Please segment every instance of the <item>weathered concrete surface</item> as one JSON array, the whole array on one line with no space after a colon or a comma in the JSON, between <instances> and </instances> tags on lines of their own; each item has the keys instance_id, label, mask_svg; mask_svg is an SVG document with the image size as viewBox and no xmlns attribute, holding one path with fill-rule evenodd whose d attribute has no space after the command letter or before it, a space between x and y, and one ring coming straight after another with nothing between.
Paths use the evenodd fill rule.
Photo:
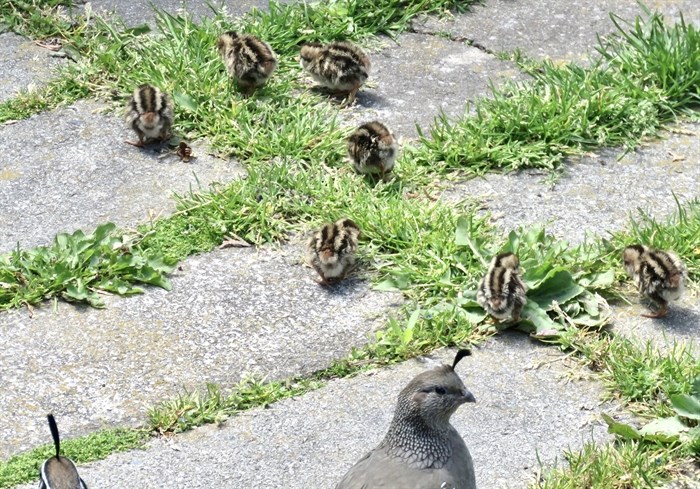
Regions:
<instances>
[{"instance_id":1,"label":"weathered concrete surface","mask_svg":"<svg viewBox=\"0 0 700 489\"><path fill-rule=\"evenodd\" d=\"M15 96L18 92L35 89L42 85L56 68L62 63L63 59L51 55L52 51L40 47L33 42L13 33L0 33L0 103ZM5 140L0 133L0 140Z\"/></svg>"},{"instance_id":2,"label":"weathered concrete surface","mask_svg":"<svg viewBox=\"0 0 700 489\"><path fill-rule=\"evenodd\" d=\"M50 243L56 233L78 229L89 230L102 223L112 221L123 227L145 222L151 217L174 210L173 192L182 193L199 189L199 183L205 188L212 182L225 182L241 176L245 172L237 163L210 156L202 146L192 147L197 158L186 164L175 155L164 157L153 148L139 149L124 143L124 139L135 140L136 136L117 115L107 115L97 112L105 107L92 102L80 102L67 108L40 114L14 124L0 127L0 140L6 141L0 163L0 252L8 251L19 245L24 248Z\"/></svg>"},{"instance_id":3,"label":"weathered concrete surface","mask_svg":"<svg viewBox=\"0 0 700 489\"><path fill-rule=\"evenodd\" d=\"M400 295L370 291L368 283L355 277L334 288L324 288L315 283L316 272L299 264L303 251L299 244L277 251L266 249L225 249L185 260L182 272L175 274L171 293L156 288L130 299L108 298L106 310L98 310L61 303L55 313L50 304L36 310L32 318L26 310L0 313L0 375L3 385L0 396L0 459L46 441L45 413L54 412L61 420L61 430L76 436L104 426L144 424L147 407L175 396L184 388L191 389L212 381L228 387L238 382L245 372L279 378L308 373L328 366L333 359L346 357L352 347L366 343L369 333L385 324L387 314L400 303Z\"/></svg>"},{"instance_id":4,"label":"weathered concrete surface","mask_svg":"<svg viewBox=\"0 0 700 489\"><path fill-rule=\"evenodd\" d=\"M456 37L465 38L493 52L512 52L519 48L526 56L537 58L549 58L555 61L585 61L588 53L594 54L597 44L596 34L606 35L616 31L608 13L613 12L627 20L634 20L635 16L643 13L636 0L602 0L579 2L564 0L547 0L540 2L532 2L521 0L486 0L482 3L474 6L470 12L455 15L453 20L441 20L431 17L414 22L414 28L420 32L446 32ZM653 11L659 11L671 21L679 20L681 11L686 21L700 24L700 4L694 0L650 0L644 3Z\"/></svg>"},{"instance_id":5,"label":"weathered concrete surface","mask_svg":"<svg viewBox=\"0 0 700 489\"><path fill-rule=\"evenodd\" d=\"M348 468L381 440L390 422L398 393L412 377L436 364L415 361L333 382L324 388L297 398L275 403L268 409L257 409L228 420L222 429L210 426L167 440L154 440L147 450L118 454L81 469L84 481L97 487L111 487L128 480L131 487L170 487L183 488L238 487L333 488ZM601 411L613 414L614 408L599 405L600 390L594 382L570 380L571 370L562 364L560 355L553 349L532 342L523 334L507 333L474 352L473 356L462 361L457 370L477 399L477 403L462 406L451 419L465 440L474 459L478 486L485 488L524 488L538 469L538 456L548 466L560 458L564 449L575 449L590 440L604 441L608 438L598 416ZM452 360L455 352L442 350L433 356L446 364Z\"/></svg>"},{"instance_id":6,"label":"weathered concrete surface","mask_svg":"<svg viewBox=\"0 0 700 489\"><path fill-rule=\"evenodd\" d=\"M688 290L680 301L670 303L668 316L658 319L643 318L639 315L650 312L649 301L641 298L636 294L630 294L631 305L622 305L613 307L614 319L613 330L617 333L636 340L638 344L642 345L650 340L654 346L664 351L668 351L675 346L686 345L695 357L700 358L700 297L697 290Z\"/></svg>"},{"instance_id":7,"label":"weathered concrete surface","mask_svg":"<svg viewBox=\"0 0 700 489\"><path fill-rule=\"evenodd\" d=\"M628 215L640 208L657 217L664 218L676 209L675 194L681 202L700 197L700 124L685 124L676 129L678 133L665 134L664 139L650 143L616 161L620 151L605 151L599 156L581 158L580 162L567 164L564 174L553 187L545 182L547 173L534 171L505 174L494 174L460 183L446 192L447 199L472 197L483 200L486 208L493 213L495 222L507 230L536 223L546 223L549 232L572 243L582 242L587 232L604 236L609 232L623 229L629 225Z\"/></svg>"},{"instance_id":8,"label":"weathered concrete surface","mask_svg":"<svg viewBox=\"0 0 700 489\"><path fill-rule=\"evenodd\" d=\"M456 42L436 36L407 33L398 37L398 44L385 38L385 48L378 52L371 53L372 69L367 85L359 91L357 104L352 110L349 122L358 123L373 119L380 119L393 129L397 137L416 137L415 123L419 124L426 134L438 112L443 111L451 118L464 115L466 102L490 93L489 83L497 85L504 80L525 78L513 63L502 61L462 42Z\"/></svg>"},{"instance_id":9,"label":"weathered concrete surface","mask_svg":"<svg viewBox=\"0 0 700 489\"><path fill-rule=\"evenodd\" d=\"M192 0L157 0L153 1L141 0L93 0L89 3L94 11L101 14L112 13L121 18L127 26L133 26L145 23L155 26L155 15L152 4L158 8L171 14L186 13L196 20L213 15L212 10L207 6L207 2ZM226 12L234 18L242 15L254 8L267 10L268 0L228 0L211 2L217 9L225 8ZM280 3L289 3L285 0L281 0Z\"/></svg>"}]
</instances>

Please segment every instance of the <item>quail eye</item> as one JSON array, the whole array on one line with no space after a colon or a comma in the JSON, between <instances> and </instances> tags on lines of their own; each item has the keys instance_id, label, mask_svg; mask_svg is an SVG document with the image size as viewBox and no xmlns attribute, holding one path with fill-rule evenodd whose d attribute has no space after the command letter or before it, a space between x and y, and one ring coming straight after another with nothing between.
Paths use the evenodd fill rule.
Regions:
<instances>
[{"instance_id":1,"label":"quail eye","mask_svg":"<svg viewBox=\"0 0 700 489\"><path fill-rule=\"evenodd\" d=\"M435 388L435 392L439 395L443 395L447 393L446 392L445 388L439 386Z\"/></svg>"}]
</instances>

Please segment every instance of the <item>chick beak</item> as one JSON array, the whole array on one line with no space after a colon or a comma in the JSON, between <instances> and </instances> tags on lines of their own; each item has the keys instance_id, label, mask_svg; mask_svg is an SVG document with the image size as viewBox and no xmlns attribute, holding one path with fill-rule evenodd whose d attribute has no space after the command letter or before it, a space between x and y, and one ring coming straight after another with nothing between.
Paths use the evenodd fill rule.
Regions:
<instances>
[{"instance_id":1,"label":"chick beak","mask_svg":"<svg viewBox=\"0 0 700 489\"><path fill-rule=\"evenodd\" d=\"M471 392L465 389L464 388L461 392L462 396L462 399L464 403L470 402L471 403L475 403L476 399L475 398Z\"/></svg>"}]
</instances>

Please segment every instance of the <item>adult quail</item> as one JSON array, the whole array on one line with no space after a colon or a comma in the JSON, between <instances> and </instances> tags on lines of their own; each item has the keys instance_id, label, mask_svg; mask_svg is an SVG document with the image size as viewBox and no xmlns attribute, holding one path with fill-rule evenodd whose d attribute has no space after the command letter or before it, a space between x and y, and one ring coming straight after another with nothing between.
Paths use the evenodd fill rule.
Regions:
<instances>
[{"instance_id":1,"label":"adult quail","mask_svg":"<svg viewBox=\"0 0 700 489\"><path fill-rule=\"evenodd\" d=\"M401 391L392 422L383 441L354 465L335 489L373 489L377 488L426 489L474 489L476 485L472 458L462 438L448 420L459 406L467 402L475 402L475 398L466 388L454 369L462 358L470 354L469 350L459 350L452 365L445 365L419 374Z\"/></svg>"},{"instance_id":2,"label":"adult quail","mask_svg":"<svg viewBox=\"0 0 700 489\"><path fill-rule=\"evenodd\" d=\"M54 442L56 451L56 455L51 457L44 462L40 471L40 482L39 489L87 489L86 485L79 475L75 464L68 458L60 455L60 440L57 425L53 415L49 414L47 417Z\"/></svg>"}]
</instances>

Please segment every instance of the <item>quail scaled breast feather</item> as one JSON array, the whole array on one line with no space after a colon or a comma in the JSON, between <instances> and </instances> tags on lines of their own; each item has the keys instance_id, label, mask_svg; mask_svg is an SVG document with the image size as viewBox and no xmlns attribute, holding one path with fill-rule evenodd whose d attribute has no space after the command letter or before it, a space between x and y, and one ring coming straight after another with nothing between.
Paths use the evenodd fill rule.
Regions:
<instances>
[{"instance_id":1,"label":"quail scaled breast feather","mask_svg":"<svg viewBox=\"0 0 700 489\"><path fill-rule=\"evenodd\" d=\"M462 404L475 401L474 396L468 391L455 371L455 367L462 357L469 355L469 350L459 350L452 365L445 365L419 374L401 391L390 427L383 441L354 465L337 485L335 489L375 489L379 488L424 489L476 489L476 482L472 458L461 436L449 422L450 417Z\"/></svg>"}]
</instances>

